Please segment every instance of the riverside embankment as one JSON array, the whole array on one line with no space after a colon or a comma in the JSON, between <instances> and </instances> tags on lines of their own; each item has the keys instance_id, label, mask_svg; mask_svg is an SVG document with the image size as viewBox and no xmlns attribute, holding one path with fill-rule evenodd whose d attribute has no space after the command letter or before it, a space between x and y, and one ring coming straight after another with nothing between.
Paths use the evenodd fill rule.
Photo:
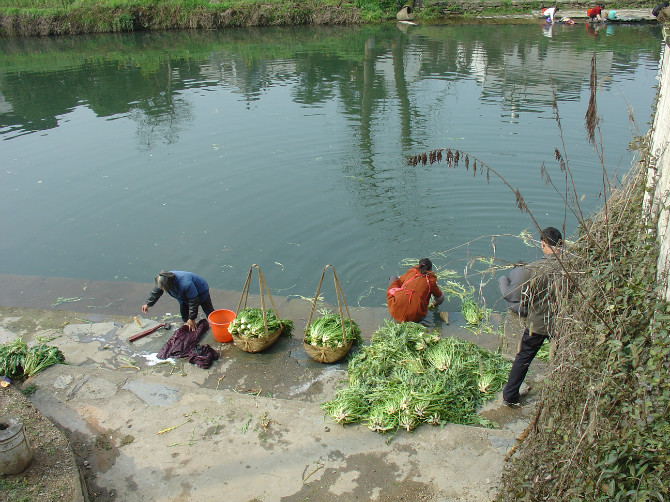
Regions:
<instances>
[{"instance_id":1,"label":"riverside embankment","mask_svg":"<svg viewBox=\"0 0 670 502\"><path fill-rule=\"evenodd\" d=\"M52 368L26 384L37 385L32 402L63 429L67 430L94 500L316 500L493 500L506 453L533 414L534 392L522 410L510 410L495 403L484 412L502 427L491 430L450 425L444 429L424 427L412 434L401 434L390 442L361 426L342 428L325 420L317 404L334 389L344 372L342 367L316 365L302 356L299 335L307 317L306 303L278 297L281 315L297 319L295 339L283 339L267 356L252 357L227 346L218 347L224 357L213 370L148 365L141 353L152 354L167 338L167 332L159 332L136 346L126 340L137 329L132 319L146 295L148 284L113 283L5 276L1 278L2 341L23 335L27 341L43 336L63 348L71 365ZM366 309L353 313L367 335L385 315L384 309ZM215 292L216 304L236 306L238 292ZM452 313L452 326L439 326L443 334L471 335L460 329L458 317ZM169 303L153 313L157 319L172 318ZM210 333L204 342L214 344Z\"/></svg>"},{"instance_id":2,"label":"riverside embankment","mask_svg":"<svg viewBox=\"0 0 670 502\"><path fill-rule=\"evenodd\" d=\"M141 330L134 321L150 285L127 283L102 283L64 279L0 276L0 343L22 336L26 342L47 339L63 351L69 364L51 367L23 384L37 386L30 401L68 435L92 501L99 501L300 500L308 498L325 502L340 500L493 501L505 456L529 421L538 393L533 390L522 408L510 409L496 401L481 412L499 426L491 429L454 425L418 428L415 432L386 436L371 431L364 425L341 426L330 421L318 405L332 397L340 381L345 378L346 362L326 366L308 359L302 347L302 335L311 303L297 299L273 298L281 317L295 321L294 338L283 338L262 354L247 354L231 344L217 343L208 332L202 342L213 346L222 356L208 371L183 362L157 364L153 356L172 334L162 329L133 343L127 339ZM451 313L451 325L445 325L437 314L429 320L443 335L457 335L512 354L516 344L516 332L507 344L494 335L474 335L463 328L459 313ZM386 309L353 309L366 341L387 315ZM148 326L160 320L174 320L173 305L165 299L154 308L155 318L142 320ZM237 309L238 292L214 291L214 305ZM542 363L534 364L530 383L541 376Z\"/></svg>"},{"instance_id":3,"label":"riverside embankment","mask_svg":"<svg viewBox=\"0 0 670 502\"><path fill-rule=\"evenodd\" d=\"M45 2L35 3L18 0L0 0L0 37L46 36L175 29L216 29L255 26L329 25L361 24L371 22L395 22L397 12L401 5L388 2L332 2L315 0L275 2L229 1L200 1L184 3L167 1L125 4L102 1L71 4L63 2ZM421 23L506 22L534 22L540 18L540 3L534 1L509 3L494 1L475 2L463 1L450 2L420 0L413 3L413 19ZM616 11L618 21L631 22L656 22L650 12L655 3L628 1L605 7ZM586 20L586 9L592 6L589 2L570 2L553 2L560 7L560 17L568 17L579 22Z\"/></svg>"}]
</instances>

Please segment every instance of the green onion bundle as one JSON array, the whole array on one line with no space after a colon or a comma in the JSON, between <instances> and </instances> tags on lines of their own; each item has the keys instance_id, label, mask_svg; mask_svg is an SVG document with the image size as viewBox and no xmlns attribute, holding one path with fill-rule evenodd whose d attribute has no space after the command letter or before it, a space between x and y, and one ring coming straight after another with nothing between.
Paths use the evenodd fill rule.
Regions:
<instances>
[{"instance_id":1,"label":"green onion bundle","mask_svg":"<svg viewBox=\"0 0 670 502\"><path fill-rule=\"evenodd\" d=\"M31 377L46 368L52 365L65 363L65 358L61 351L56 347L50 346L43 344L36 345L30 348L19 338L11 342L0 345L0 375L13 379Z\"/></svg>"},{"instance_id":2,"label":"green onion bundle","mask_svg":"<svg viewBox=\"0 0 670 502\"><path fill-rule=\"evenodd\" d=\"M320 347L339 348L343 347L353 340L353 344L358 344L362 341L360 328L353 319L344 319L344 332L346 335L346 341L344 340L342 327L343 323L340 314L335 314L328 310L323 310L319 312L321 316L310 323L306 331L304 341L307 344Z\"/></svg>"},{"instance_id":3,"label":"green onion bundle","mask_svg":"<svg viewBox=\"0 0 670 502\"><path fill-rule=\"evenodd\" d=\"M461 308L461 312L465 320L468 325L476 325L488 319L491 311L488 309L480 307L472 298L466 298L462 300Z\"/></svg>"},{"instance_id":4,"label":"green onion bundle","mask_svg":"<svg viewBox=\"0 0 670 502\"><path fill-rule=\"evenodd\" d=\"M56 347L44 344L40 344L30 348L27 353L24 365L24 374L26 377L30 377L38 373L48 367L57 364L61 364L65 362L64 354Z\"/></svg>"},{"instance_id":5,"label":"green onion bundle","mask_svg":"<svg viewBox=\"0 0 670 502\"><path fill-rule=\"evenodd\" d=\"M490 422L476 413L476 408L495 395L506 381L511 364L498 355L469 342L452 337L443 339L419 324L387 322L373 334L371 345L362 348L349 364L347 378L348 386L338 391L333 399L321 406L338 423L365 422L371 430L379 432L395 431L401 428L410 431L423 423L438 425L446 423L471 424L490 426Z\"/></svg>"},{"instance_id":6,"label":"green onion bundle","mask_svg":"<svg viewBox=\"0 0 670 502\"><path fill-rule=\"evenodd\" d=\"M234 320L229 325L230 334L251 338L265 337L265 331L263 314L263 310L258 308L246 308L238 312ZM274 332L278 329L283 329L282 334L289 337L293 329L293 322L286 319L278 319L272 310L266 310L266 316L268 335Z\"/></svg>"},{"instance_id":7,"label":"green onion bundle","mask_svg":"<svg viewBox=\"0 0 670 502\"><path fill-rule=\"evenodd\" d=\"M18 338L12 342L0 345L0 376L5 376L11 379L20 378L23 374L23 367L27 351L27 345L19 338Z\"/></svg>"}]
</instances>

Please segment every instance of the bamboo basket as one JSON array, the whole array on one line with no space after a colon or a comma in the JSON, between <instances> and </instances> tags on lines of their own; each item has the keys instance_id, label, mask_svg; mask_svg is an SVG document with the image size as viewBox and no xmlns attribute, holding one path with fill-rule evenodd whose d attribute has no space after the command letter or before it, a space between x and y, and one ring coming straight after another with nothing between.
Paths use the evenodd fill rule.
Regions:
<instances>
[{"instance_id":1,"label":"bamboo basket","mask_svg":"<svg viewBox=\"0 0 670 502\"><path fill-rule=\"evenodd\" d=\"M330 267L333 272L334 285L338 303L339 313L342 323L343 347L325 347L312 345L305 342L305 338L303 338L303 346L309 357L318 362L325 363L333 363L338 361L345 357L349 351L354 341L353 337L347 340L343 311L343 305L349 320L351 319L341 287L339 280L332 265L326 265L323 270L322 275L317 288L310 313L305 330L305 337L309 329L317 302L321 286L325 275L326 269Z\"/></svg>"},{"instance_id":2,"label":"bamboo basket","mask_svg":"<svg viewBox=\"0 0 670 502\"><path fill-rule=\"evenodd\" d=\"M235 345L245 352L254 353L261 352L274 344L281 334L284 328L279 328L266 336L254 337L246 337L232 334Z\"/></svg>"},{"instance_id":3,"label":"bamboo basket","mask_svg":"<svg viewBox=\"0 0 670 502\"><path fill-rule=\"evenodd\" d=\"M279 319L273 300L261 271L257 264L253 264L250 269L245 282L238 306L237 310L238 314L242 309L247 307L247 303L251 278L254 267L258 270L260 296L261 300L261 308L263 312L264 324L264 334L257 337L246 337L233 334L233 340L236 346L245 352L254 353L261 352L274 344L282 333L284 327L282 326L274 331L269 333L268 329L266 315L265 297L266 293L271 303L275 316Z\"/></svg>"}]
</instances>

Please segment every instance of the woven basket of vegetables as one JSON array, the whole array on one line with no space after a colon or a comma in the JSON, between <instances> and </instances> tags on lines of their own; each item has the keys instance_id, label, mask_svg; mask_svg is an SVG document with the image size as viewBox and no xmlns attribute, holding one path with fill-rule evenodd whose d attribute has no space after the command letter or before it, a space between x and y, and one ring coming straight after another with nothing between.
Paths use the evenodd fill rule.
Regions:
<instances>
[{"instance_id":1,"label":"woven basket of vegetables","mask_svg":"<svg viewBox=\"0 0 670 502\"><path fill-rule=\"evenodd\" d=\"M360 329L355 321L345 318L343 323L341 315L335 314L328 310L320 311L321 317L316 319L307 327L303 343L306 352L313 360L323 363L334 363L345 357L354 343L359 343L361 339L360 334Z\"/></svg>"},{"instance_id":2,"label":"woven basket of vegetables","mask_svg":"<svg viewBox=\"0 0 670 502\"><path fill-rule=\"evenodd\" d=\"M314 298L305 331L303 345L310 358L322 363L334 363L346 356L353 344L357 344L361 342L360 330L357 324L351 318L338 277L332 265L325 265ZM311 321L319 298L319 294L327 268L332 268L334 285L339 311L339 315L326 309L319 311L321 317Z\"/></svg>"},{"instance_id":3,"label":"woven basket of vegetables","mask_svg":"<svg viewBox=\"0 0 670 502\"><path fill-rule=\"evenodd\" d=\"M265 318L263 314L263 309L257 308L245 308L237 313L236 318L229 324L229 330L232 335L235 345L245 352L255 353L263 351L273 345L282 333L290 334L293 326L291 321L278 319L273 311L265 311Z\"/></svg>"},{"instance_id":4,"label":"woven basket of vegetables","mask_svg":"<svg viewBox=\"0 0 670 502\"><path fill-rule=\"evenodd\" d=\"M241 350L252 353L260 352L272 346L282 333L290 337L293 329L293 322L286 319L279 319L271 294L258 265L253 264L248 273L238 305L236 317L229 325L229 330L235 343ZM258 272L261 308L246 308L252 274L254 267ZM266 296L272 306L272 310L266 309L265 302Z\"/></svg>"}]
</instances>

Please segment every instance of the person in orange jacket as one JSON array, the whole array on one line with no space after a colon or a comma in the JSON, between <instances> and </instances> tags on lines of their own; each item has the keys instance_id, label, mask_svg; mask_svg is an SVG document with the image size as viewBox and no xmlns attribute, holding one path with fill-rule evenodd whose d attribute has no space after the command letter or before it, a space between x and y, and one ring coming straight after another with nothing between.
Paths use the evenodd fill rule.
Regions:
<instances>
[{"instance_id":1,"label":"person in orange jacket","mask_svg":"<svg viewBox=\"0 0 670 502\"><path fill-rule=\"evenodd\" d=\"M392 277L389 282L389 286L387 290L387 306L390 314L397 322L420 322L427 315L431 294L434 298L434 306L440 305L444 300L444 295L438 286L436 276L432 271L432 263L430 259L423 257L416 266L411 268L400 277Z\"/></svg>"}]
</instances>

